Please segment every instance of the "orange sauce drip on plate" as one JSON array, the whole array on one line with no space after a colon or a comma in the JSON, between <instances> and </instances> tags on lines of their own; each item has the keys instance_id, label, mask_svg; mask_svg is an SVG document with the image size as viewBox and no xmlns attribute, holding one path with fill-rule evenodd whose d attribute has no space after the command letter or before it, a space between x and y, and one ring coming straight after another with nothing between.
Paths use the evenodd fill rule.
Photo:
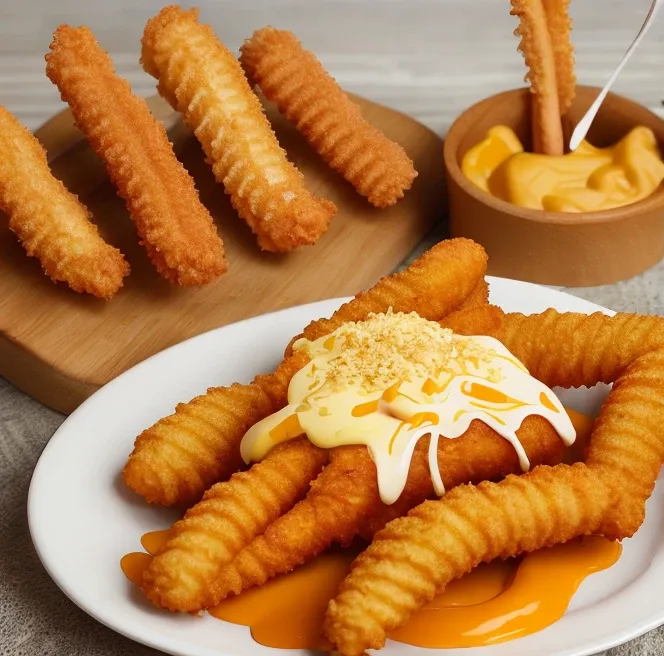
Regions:
<instances>
[{"instance_id":1,"label":"orange sauce drip on plate","mask_svg":"<svg viewBox=\"0 0 664 656\"><path fill-rule=\"evenodd\" d=\"M575 592L586 577L613 565L620 558L621 544L592 536L529 554L521 558L481 565L465 576L449 584L443 592L412 616L408 623L390 634L391 640L426 648L454 648L491 645L534 633L552 624L563 616ZM330 551L290 573L279 577L258 588L251 589L236 597L228 599L209 611L210 615L225 621L250 627L252 636L260 644L271 647L293 649L330 650L331 646L321 634L323 618L329 601L335 594L357 552L351 549ZM143 536L142 544L149 553L129 553L121 561L122 570L131 582L140 585L144 570L169 537L167 531L154 531ZM576 412L568 411L577 431L582 450L592 427L592 420Z\"/></svg>"}]
</instances>

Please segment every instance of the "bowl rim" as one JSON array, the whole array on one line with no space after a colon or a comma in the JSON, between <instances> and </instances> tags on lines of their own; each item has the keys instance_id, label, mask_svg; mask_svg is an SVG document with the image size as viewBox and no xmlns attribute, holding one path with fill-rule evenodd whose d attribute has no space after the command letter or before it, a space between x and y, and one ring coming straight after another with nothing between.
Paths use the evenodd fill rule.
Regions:
<instances>
[{"instance_id":1,"label":"bowl rim","mask_svg":"<svg viewBox=\"0 0 664 656\"><path fill-rule=\"evenodd\" d=\"M586 225L612 223L619 221L628 221L664 207L664 182L650 196L630 204L606 210L575 213L567 212L555 212L519 207L485 192L464 175L457 160L458 144L472 123L474 115L481 109L494 104L497 100L530 92L528 87L520 87L499 92L478 101L463 111L453 122L444 138L443 155L446 172L461 190L476 200L502 214L506 214L519 219L536 223L562 225ZM664 120L646 107L624 96L610 92L610 96L645 110L664 125ZM598 87L577 84L577 89L583 89L600 93Z\"/></svg>"}]
</instances>

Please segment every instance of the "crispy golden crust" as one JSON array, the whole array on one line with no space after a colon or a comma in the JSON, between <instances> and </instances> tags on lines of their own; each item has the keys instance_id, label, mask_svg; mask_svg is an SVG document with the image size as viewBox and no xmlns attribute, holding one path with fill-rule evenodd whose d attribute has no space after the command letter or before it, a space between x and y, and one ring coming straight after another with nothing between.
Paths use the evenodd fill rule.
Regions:
<instances>
[{"instance_id":1,"label":"crispy golden crust","mask_svg":"<svg viewBox=\"0 0 664 656\"><path fill-rule=\"evenodd\" d=\"M359 656L369 649L382 647L390 630L405 623L411 613L429 601L451 581L470 571L479 564L556 544L582 534L590 534L597 531L612 500L611 491L600 476L580 463L573 466L539 467L524 476L510 476L501 482L456 487L438 501L427 501L410 512L407 517L394 520L375 536L373 543L355 561L336 598L329 603L323 631L343 656Z\"/></svg>"},{"instance_id":2,"label":"crispy golden crust","mask_svg":"<svg viewBox=\"0 0 664 656\"><path fill-rule=\"evenodd\" d=\"M249 427L286 404L288 386L291 378L307 361L302 354L293 357L287 356L274 374L257 377L253 384L214 388L190 402L179 404L175 413L160 420L138 437L123 473L126 484L150 503L167 505L190 504L198 500L210 485L229 476L242 466L239 450L240 440ZM346 321L364 319L369 312L385 312L390 306L399 311L418 311L431 318L438 319L459 307L483 278L486 267L486 255L483 249L468 240L459 239L442 242L420 257L405 270L382 279L368 291L362 292L327 319L312 323L305 331L308 338L315 339L332 331Z\"/></svg>"},{"instance_id":3,"label":"crispy golden crust","mask_svg":"<svg viewBox=\"0 0 664 656\"><path fill-rule=\"evenodd\" d=\"M273 374L258 376L248 385L234 384L229 387L216 387L187 403L178 404L175 413L162 419L139 435L123 471L124 482L149 502L164 505L189 505L197 501L212 484L227 478L243 466L239 446L242 436L253 424L286 405L289 380L308 361L305 355L297 354L284 360Z\"/></svg>"},{"instance_id":4,"label":"crispy golden crust","mask_svg":"<svg viewBox=\"0 0 664 656\"><path fill-rule=\"evenodd\" d=\"M517 16L520 22L514 34L520 38L519 50L523 54L528 71L525 77L533 93L532 118L533 146L535 152L552 155L562 155L564 151L560 105L558 96L556 62L552 40L547 23L547 15L544 9L543 0L511 0L512 7L511 14Z\"/></svg>"},{"instance_id":5,"label":"crispy golden crust","mask_svg":"<svg viewBox=\"0 0 664 656\"><path fill-rule=\"evenodd\" d=\"M391 506L385 506L379 497L376 468L365 447L345 447L332 450L330 463L316 480L306 498L268 527L265 533L252 541L218 576L211 599L215 604L230 594L238 594L248 588L265 583L269 579L289 571L314 557L335 542L346 546L359 533L369 538L393 518L400 516L434 494L427 458L428 440L424 439L416 446L406 486L399 500ZM447 489L466 482L478 482L521 471L516 453L510 444L482 422L473 421L465 434L454 440L441 440L438 449L439 469ZM544 463L554 464L559 462L565 449L558 435L547 421L536 415L526 419L517 433L533 465Z\"/></svg>"},{"instance_id":6,"label":"crispy golden crust","mask_svg":"<svg viewBox=\"0 0 664 656\"><path fill-rule=\"evenodd\" d=\"M45 151L38 140L8 111L0 105L0 207L9 217L9 227L19 238L28 255L38 258L44 271L54 282L64 281L75 291L89 293L101 298L110 299L122 287L123 279L129 272L129 267L119 250L107 244L100 235L96 226L90 222L88 209L50 172Z\"/></svg>"},{"instance_id":7,"label":"crispy golden crust","mask_svg":"<svg viewBox=\"0 0 664 656\"><path fill-rule=\"evenodd\" d=\"M632 536L645 517L645 502L650 495L664 460L664 440L660 431L664 416L664 319L655 317L560 314L552 310L538 316L504 315L483 308L465 315L483 322L489 314L494 331L536 376L550 385L590 386L599 381L615 383L594 426L585 463L537 468L531 473L498 483L456 488L439 501L426 503L412 511L407 518L394 520L378 533L369 549L357 559L337 598L329 604L325 625L325 634L344 656L354 656L384 644L386 633L405 622L413 611L420 607L450 582L480 563L556 544L584 534L597 533L616 540Z\"/></svg>"},{"instance_id":8,"label":"crispy golden crust","mask_svg":"<svg viewBox=\"0 0 664 656\"><path fill-rule=\"evenodd\" d=\"M305 438L300 438L274 448L262 462L258 463L245 472L236 473L229 481L216 484L207 491L200 502L188 510L184 518L173 525L167 544L152 561L144 576L143 590L147 597L157 605L173 611L192 612L214 605L215 601L211 596L211 588L224 565L232 560L240 550L294 504L308 489L310 480L316 476L327 459L327 452L314 446Z\"/></svg>"},{"instance_id":9,"label":"crispy golden crust","mask_svg":"<svg viewBox=\"0 0 664 656\"><path fill-rule=\"evenodd\" d=\"M173 107L179 110L201 144L218 182L222 183L239 215L246 221L257 237L262 249L279 252L289 251L301 246L315 243L326 230L336 210L332 202L312 196L304 186L302 175L287 158L268 122L259 100L252 91L236 58L217 38L209 26L198 23L196 10L184 11L176 6L168 6L148 22L142 40L142 62L145 70L159 80L159 91Z\"/></svg>"},{"instance_id":10,"label":"crispy golden crust","mask_svg":"<svg viewBox=\"0 0 664 656\"><path fill-rule=\"evenodd\" d=\"M200 201L192 178L176 158L163 125L152 116L145 101L132 93L128 83L116 75L110 57L100 47L91 31L85 27L74 28L62 25L56 30L50 53L46 56L48 77L58 86L63 98L70 106L77 124L105 164L110 177L124 200L150 258L160 274L172 282L184 285L206 284L227 270L223 246L209 213Z\"/></svg>"},{"instance_id":11,"label":"crispy golden crust","mask_svg":"<svg viewBox=\"0 0 664 656\"><path fill-rule=\"evenodd\" d=\"M576 86L574 51L571 41L572 20L569 15L570 0L542 0L543 5L546 15L548 29L551 39L556 71L556 78L560 112L562 116L568 111L574 99Z\"/></svg>"},{"instance_id":12,"label":"crispy golden crust","mask_svg":"<svg viewBox=\"0 0 664 656\"><path fill-rule=\"evenodd\" d=\"M257 84L267 99L275 103L280 111L307 140L315 151L375 206L384 207L395 204L411 186L417 174L412 163L401 146L393 142L363 118L359 109L326 71L312 52L305 50L292 32L266 27L255 32L242 46L240 60L248 78Z\"/></svg>"},{"instance_id":13,"label":"crispy golden crust","mask_svg":"<svg viewBox=\"0 0 664 656\"><path fill-rule=\"evenodd\" d=\"M415 260L404 270L383 278L369 290L358 293L353 300L341 306L331 319L320 319L309 324L299 336L293 340L287 350L289 354L293 342L301 337L312 339L331 332L345 322L359 320L372 312L376 313L383 312L390 307L396 312L416 312L425 319L438 320L459 309L468 302L475 306L488 290L483 286L487 263L487 255L483 248L471 240L462 237L441 241Z\"/></svg>"},{"instance_id":14,"label":"crispy golden crust","mask_svg":"<svg viewBox=\"0 0 664 656\"><path fill-rule=\"evenodd\" d=\"M467 309L467 310L479 307L487 306L489 303L489 283L484 279L482 279L473 291L460 306L460 310Z\"/></svg>"}]
</instances>

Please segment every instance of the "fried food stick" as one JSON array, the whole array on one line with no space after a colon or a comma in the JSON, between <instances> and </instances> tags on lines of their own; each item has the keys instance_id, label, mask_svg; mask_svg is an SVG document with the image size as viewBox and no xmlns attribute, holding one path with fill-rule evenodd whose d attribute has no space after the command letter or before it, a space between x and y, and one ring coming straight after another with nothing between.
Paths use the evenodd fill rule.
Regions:
<instances>
[{"instance_id":1,"label":"fried food stick","mask_svg":"<svg viewBox=\"0 0 664 656\"><path fill-rule=\"evenodd\" d=\"M143 592L156 605L176 611L192 612L211 605L206 602L207 592L222 568L254 537L262 532L307 492L310 480L318 474L327 459L327 451L317 448L305 438L299 438L274 448L264 460L245 471L234 474L229 481L218 483L209 489L200 502L188 510L183 519L172 525L168 542L153 560L144 574Z\"/></svg>"},{"instance_id":2,"label":"fried food stick","mask_svg":"<svg viewBox=\"0 0 664 656\"><path fill-rule=\"evenodd\" d=\"M481 563L547 547L583 534L593 534L599 529L613 499L610 489L598 474L579 463L575 465L541 466L522 476L511 475L499 483L484 482L477 486L467 485L456 487L439 500L426 502L411 511L407 517L394 520L375 536L373 543L354 562L336 597L329 604L324 623L324 632L342 656L361 656L367 649L383 647L388 631L404 624L413 612L429 601L451 581L470 571Z\"/></svg>"},{"instance_id":3,"label":"fried food stick","mask_svg":"<svg viewBox=\"0 0 664 656\"><path fill-rule=\"evenodd\" d=\"M559 314L552 311L539 316L506 315L503 336L509 341L519 335L525 362L552 377L550 384L573 380L573 385L616 380L592 432L586 463L536 468L532 473L507 479L501 483L457 488L439 501L426 503L412 511L407 518L395 520L377 535L371 547L356 561L337 598L329 604L324 631L344 656L355 656L384 644L386 633L405 622L413 611L422 606L451 581L479 564L563 542L583 534L598 533L615 540L632 536L642 523L647 500L664 461L664 439L660 431L664 415L664 320L658 317ZM553 336L563 349L552 352L547 347ZM526 324L537 332L523 333Z\"/></svg>"},{"instance_id":4,"label":"fried food stick","mask_svg":"<svg viewBox=\"0 0 664 656\"><path fill-rule=\"evenodd\" d=\"M166 7L147 23L142 40L142 63L145 71L159 80L158 91L182 116L201 144L217 181L223 185L235 209L255 234L262 249L275 252L283 252L315 243L326 230L336 210L331 202L314 196L305 189L302 175L288 159L280 146L257 97L252 91L236 58L217 38L210 27L198 23L196 9L185 11L173 5Z\"/></svg>"},{"instance_id":5,"label":"fried food stick","mask_svg":"<svg viewBox=\"0 0 664 656\"><path fill-rule=\"evenodd\" d=\"M412 163L401 146L390 140L362 117L361 112L324 68L312 52L305 50L294 34L288 31L267 27L255 32L242 46L240 60L248 78L257 84L267 99L275 103L282 114L291 122L320 156L375 206L386 207L395 204L411 186L417 174Z\"/></svg>"},{"instance_id":6,"label":"fried food stick","mask_svg":"<svg viewBox=\"0 0 664 656\"><path fill-rule=\"evenodd\" d=\"M124 276L129 274L129 267L120 251L106 243L100 235L97 228L89 219L89 210L50 172L45 151L39 142L8 110L0 105L0 207L9 217L9 227L17 235L28 255L38 258L44 271L54 282L63 281L74 291L89 293L104 299L112 298L122 286Z\"/></svg>"},{"instance_id":7,"label":"fried food stick","mask_svg":"<svg viewBox=\"0 0 664 656\"><path fill-rule=\"evenodd\" d=\"M123 472L125 483L149 502L165 505L190 504L200 499L205 490L214 483L226 478L243 466L238 445L249 427L285 405L290 378L307 362L307 357L300 353L285 358L274 373L257 377L251 384L212 388L188 403L179 403L174 414L162 419L139 435ZM314 322L304 330L304 335L311 340L331 332L347 321L364 319L371 312L383 312L391 308L404 312L416 311L425 318L438 319L459 308L483 279L486 268L486 252L479 246L467 238L442 241L417 259L405 270L383 278L369 290L358 294L355 299L344 305L329 319Z\"/></svg>"},{"instance_id":8,"label":"fried food stick","mask_svg":"<svg viewBox=\"0 0 664 656\"><path fill-rule=\"evenodd\" d=\"M564 151L562 126L560 118L568 109L574 97L575 87L573 52L570 39L571 23L568 13L569 0L511 0L512 7L511 14L517 16L520 22L514 34L521 39L519 49L523 54L528 71L525 79L529 83L532 94L532 127L534 152L552 155L562 155Z\"/></svg>"},{"instance_id":9,"label":"fried food stick","mask_svg":"<svg viewBox=\"0 0 664 656\"><path fill-rule=\"evenodd\" d=\"M154 118L144 100L133 94L128 83L116 75L110 57L100 47L91 31L85 27L74 28L64 25L56 30L45 70L71 108L77 125L85 134L92 147L104 162L109 175L126 204L148 256L161 275L170 281L182 285L200 285L210 282L226 271L227 267L223 246L208 211L201 203L193 180L175 156L163 124Z\"/></svg>"},{"instance_id":10,"label":"fried food stick","mask_svg":"<svg viewBox=\"0 0 664 656\"><path fill-rule=\"evenodd\" d=\"M261 585L275 576L288 572L319 554L335 542L345 546L349 544L362 527L363 520L387 511L378 493L376 468L365 446L332 450L330 463L317 478L307 496L292 509L269 526L264 534L254 539L220 574L214 585L210 598L213 605L230 594L238 594L251 587ZM510 444L482 422L473 421L465 434L454 440L441 440L438 447L438 462L446 490L469 481L478 482L521 471L515 451ZM547 421L537 416L529 416L523 423L517 434L533 464L560 462L564 447L558 435ZM401 515L434 494L427 458L428 439L423 439L414 452L405 491L395 505Z\"/></svg>"}]
</instances>

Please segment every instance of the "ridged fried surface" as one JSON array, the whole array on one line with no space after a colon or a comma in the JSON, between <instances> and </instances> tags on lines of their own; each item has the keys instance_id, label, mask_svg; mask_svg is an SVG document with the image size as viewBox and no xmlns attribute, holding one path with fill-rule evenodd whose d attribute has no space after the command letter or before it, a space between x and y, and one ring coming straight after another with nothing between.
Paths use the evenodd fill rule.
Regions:
<instances>
[{"instance_id":1,"label":"ridged fried surface","mask_svg":"<svg viewBox=\"0 0 664 656\"><path fill-rule=\"evenodd\" d=\"M476 308L478 307L487 306L489 302L489 283L484 279L482 279L473 291L460 306L460 310Z\"/></svg>"},{"instance_id":2,"label":"ridged fried surface","mask_svg":"<svg viewBox=\"0 0 664 656\"><path fill-rule=\"evenodd\" d=\"M110 178L125 201L142 243L160 274L172 282L183 285L198 285L210 282L226 271L227 267L223 246L208 211L201 203L192 178L176 158L163 124L155 119L144 100L132 93L129 83L116 75L111 58L100 47L91 31L85 27L74 28L64 25L56 30L50 53L46 56L48 77L59 89L63 98L70 106L77 125L83 131L94 150L104 162Z\"/></svg>"},{"instance_id":3,"label":"ridged fried surface","mask_svg":"<svg viewBox=\"0 0 664 656\"><path fill-rule=\"evenodd\" d=\"M454 319L460 326L465 315L467 329L474 321L492 326L494 334L540 379L549 385L576 386L615 381L593 430L584 464L539 467L529 474L509 478L498 484L487 483L455 489L438 501L424 503L403 519L397 519L376 535L373 544L357 559L337 598L329 604L324 631L343 656L355 656L384 644L386 633L407 621L408 617L452 581L480 563L556 544L592 532L617 540L632 536L645 518L645 503L653 489L664 460L664 435L660 429L664 420L664 319L659 317L562 314L550 310L538 316L504 315L486 307L457 314Z\"/></svg>"},{"instance_id":4,"label":"ridged fried surface","mask_svg":"<svg viewBox=\"0 0 664 656\"><path fill-rule=\"evenodd\" d=\"M280 146L257 97L252 91L236 58L218 39L209 26L198 23L196 9L185 11L176 6L168 6L148 22L142 40L142 63L146 71L159 80L158 90L172 106L182 113L185 121L200 141L217 181L222 183L236 211L248 224L257 237L260 247L269 251L282 252L313 243L325 232L337 208L329 201L313 197L305 188L302 175L288 159Z\"/></svg>"},{"instance_id":5,"label":"ridged fried surface","mask_svg":"<svg viewBox=\"0 0 664 656\"><path fill-rule=\"evenodd\" d=\"M44 149L35 137L8 111L0 105L0 207L9 217L9 227L17 235L28 255L38 258L44 271L54 282L63 281L74 291L88 293L108 300L122 287L123 279L129 272L129 267L119 250L106 243L100 235L96 226L90 222L88 210L50 171Z\"/></svg>"},{"instance_id":6,"label":"ridged fried surface","mask_svg":"<svg viewBox=\"0 0 664 656\"><path fill-rule=\"evenodd\" d=\"M320 319L309 324L298 338L303 337L311 340L331 332L347 321L357 321L372 313L384 312L390 307L396 312L416 312L425 319L438 320L459 309L477 293L472 303L476 304L488 291L483 286L487 263L487 254L481 246L469 239L457 238L441 241L415 260L404 270L383 278L369 290L358 293L354 299L343 305L336 311L331 319Z\"/></svg>"},{"instance_id":7,"label":"ridged fried surface","mask_svg":"<svg viewBox=\"0 0 664 656\"><path fill-rule=\"evenodd\" d=\"M139 435L123 473L126 484L149 502L167 505L190 504L198 500L210 485L229 476L243 465L238 448L241 438L249 427L286 404L288 386L292 377L308 360L301 354L293 357L287 356L274 374L258 376L252 384L213 388L188 403L179 403L175 413L162 419ZM442 242L416 260L405 270L382 279L367 291L362 292L336 312L330 319L313 322L304 332L311 339L316 339L332 331L346 321L364 319L369 312L385 312L390 307L403 312L417 311L436 320L462 305L483 278L486 267L486 255L483 249L468 240L459 239Z\"/></svg>"},{"instance_id":8,"label":"ridged fried surface","mask_svg":"<svg viewBox=\"0 0 664 656\"><path fill-rule=\"evenodd\" d=\"M204 394L187 403L178 404L175 413L162 419L139 435L123 471L124 482L149 502L165 505L189 505L199 500L205 491L213 484L228 477L243 466L239 446L244 433L255 423L286 405L288 386L292 377L307 361L307 356L296 354L282 362L273 374L258 376L248 385L234 384L229 387L211 388Z\"/></svg>"},{"instance_id":9,"label":"ridged fried surface","mask_svg":"<svg viewBox=\"0 0 664 656\"><path fill-rule=\"evenodd\" d=\"M411 186L417 174L412 163L401 146L391 141L362 117L360 109L346 94L324 68L312 52L305 50L294 34L288 31L267 27L255 32L242 46L240 60L248 78L257 84L267 99L275 103L280 112L291 122L320 156L375 206L386 207L395 204Z\"/></svg>"},{"instance_id":10,"label":"ridged fried surface","mask_svg":"<svg viewBox=\"0 0 664 656\"><path fill-rule=\"evenodd\" d=\"M355 561L336 598L329 603L323 631L343 656L359 656L369 649L383 647L387 632L405 623L412 613L429 601L451 581L470 571L480 563L554 545L583 534L596 533L612 500L611 491L595 472L581 465L542 466L525 475L509 477L499 483L484 482L476 486L459 486L447 493L442 500L426 502L411 511L407 517L394 520L375 536L373 543Z\"/></svg>"},{"instance_id":11,"label":"ridged fried surface","mask_svg":"<svg viewBox=\"0 0 664 656\"><path fill-rule=\"evenodd\" d=\"M212 598L215 604L227 596L264 583L275 576L289 571L316 556L335 542L346 546L359 532L369 538L393 518L403 515L411 508L434 495L427 459L428 439L423 439L417 445L413 456L406 486L399 500L391 506L385 506L379 497L376 468L365 446L337 448L332 451L330 463L316 480L306 497L291 510L271 524L263 535L253 540L219 575ZM464 435L454 440L440 440L438 450L438 459L441 475L447 489L466 482L478 482L521 471L514 448L484 423L474 420ZM562 441L548 422L539 416L529 416L517 433L533 465L559 463L564 450Z\"/></svg>"},{"instance_id":12,"label":"ridged fried surface","mask_svg":"<svg viewBox=\"0 0 664 656\"><path fill-rule=\"evenodd\" d=\"M218 483L208 490L200 502L188 510L184 518L173 525L167 544L153 560L144 575L143 591L153 603L173 611L194 612L217 603L211 596L211 588L221 569L253 538L258 535L305 494L309 486L309 481L316 476L327 459L327 452L314 446L304 437L276 446L265 459L244 472L235 473L229 481Z\"/></svg>"},{"instance_id":13,"label":"ridged fried surface","mask_svg":"<svg viewBox=\"0 0 664 656\"><path fill-rule=\"evenodd\" d=\"M552 155L563 155L564 149L561 116L557 84L556 60L552 38L548 28L547 17L542 0L511 0L512 9L511 14L517 16L520 22L514 34L520 38L519 50L523 54L528 71L525 77L530 86L533 97L532 127L534 152Z\"/></svg>"},{"instance_id":14,"label":"ridged fried surface","mask_svg":"<svg viewBox=\"0 0 664 656\"><path fill-rule=\"evenodd\" d=\"M571 41L572 20L569 14L570 0L542 0L553 50L556 72L557 89L561 116L566 113L574 100L576 85L574 50Z\"/></svg>"}]
</instances>

